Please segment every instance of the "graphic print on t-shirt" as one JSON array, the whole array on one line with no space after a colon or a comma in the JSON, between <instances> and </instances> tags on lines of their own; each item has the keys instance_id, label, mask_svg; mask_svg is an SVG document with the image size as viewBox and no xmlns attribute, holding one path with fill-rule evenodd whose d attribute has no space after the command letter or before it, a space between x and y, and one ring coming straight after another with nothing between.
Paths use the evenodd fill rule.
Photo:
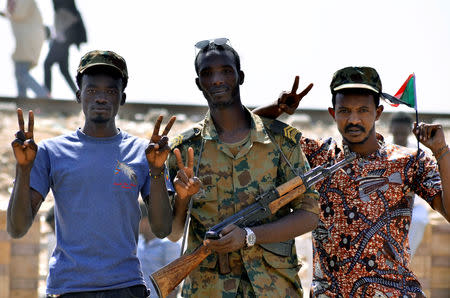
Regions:
<instances>
[{"instance_id":1,"label":"graphic print on t-shirt","mask_svg":"<svg viewBox=\"0 0 450 298\"><path fill-rule=\"evenodd\" d=\"M117 160L117 164L115 168L114 173L116 175L120 175L120 172L130 180L128 181L114 182L115 187L116 186L120 186L121 188L130 189L137 186L137 176L134 170L130 166L125 163L118 161Z\"/></svg>"}]
</instances>

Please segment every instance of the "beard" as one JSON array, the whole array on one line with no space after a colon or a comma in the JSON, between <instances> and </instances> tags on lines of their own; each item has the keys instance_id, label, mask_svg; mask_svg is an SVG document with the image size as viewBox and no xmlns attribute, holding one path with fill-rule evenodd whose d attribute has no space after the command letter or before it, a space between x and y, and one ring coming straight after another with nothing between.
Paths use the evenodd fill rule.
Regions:
<instances>
[{"instance_id":1,"label":"beard","mask_svg":"<svg viewBox=\"0 0 450 298\"><path fill-rule=\"evenodd\" d=\"M99 116L92 118L91 121L98 124L106 123L110 120L109 119Z\"/></svg>"},{"instance_id":2,"label":"beard","mask_svg":"<svg viewBox=\"0 0 450 298\"><path fill-rule=\"evenodd\" d=\"M224 109L229 107L233 105L235 99L231 98L227 101L223 102L210 102L210 106L215 109Z\"/></svg>"},{"instance_id":3,"label":"beard","mask_svg":"<svg viewBox=\"0 0 450 298\"><path fill-rule=\"evenodd\" d=\"M239 88L238 86L232 90L230 98L228 100L220 102L216 102L212 99L207 97L205 93L204 94L208 101L208 103L212 108L217 109L224 109L228 108L232 106L236 103L236 99L239 98L239 93L240 95Z\"/></svg>"},{"instance_id":4,"label":"beard","mask_svg":"<svg viewBox=\"0 0 450 298\"><path fill-rule=\"evenodd\" d=\"M366 137L362 140L357 142L353 142L349 140L343 136L342 136L345 142L350 145L359 145L363 144L367 141L374 131L375 129L375 125L373 125ZM364 127L363 129L362 127L362 131L365 131ZM348 127L347 126L345 130L347 130Z\"/></svg>"}]
</instances>

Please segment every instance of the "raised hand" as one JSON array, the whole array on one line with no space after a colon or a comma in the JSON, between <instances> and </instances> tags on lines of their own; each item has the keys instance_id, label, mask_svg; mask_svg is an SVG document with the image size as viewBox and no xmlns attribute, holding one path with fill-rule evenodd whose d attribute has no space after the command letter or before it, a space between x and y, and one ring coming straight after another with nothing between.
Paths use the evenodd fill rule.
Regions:
<instances>
[{"instance_id":1,"label":"raised hand","mask_svg":"<svg viewBox=\"0 0 450 298\"><path fill-rule=\"evenodd\" d=\"M34 114L31 110L29 111L28 122L28 129L29 130L25 131L23 113L20 107L17 111L19 130L15 135L15 140L11 143L16 161L19 166L26 167L32 166L35 159L38 148L33 139L34 118Z\"/></svg>"},{"instance_id":2,"label":"raised hand","mask_svg":"<svg viewBox=\"0 0 450 298\"><path fill-rule=\"evenodd\" d=\"M184 163L181 154L180 150L177 148L174 149L174 153L177 161L177 165L179 169L176 176L174 180L174 186L178 196L181 199L185 199L195 194L199 191L202 186L201 182L194 174L194 151L192 147L189 147L188 150L187 167Z\"/></svg>"},{"instance_id":3,"label":"raised hand","mask_svg":"<svg viewBox=\"0 0 450 298\"><path fill-rule=\"evenodd\" d=\"M428 124L421 122L418 126L416 122L414 125L413 132L421 143L430 149L435 153L445 146L446 144L445 138L443 130L442 125L438 124Z\"/></svg>"},{"instance_id":4,"label":"raised hand","mask_svg":"<svg viewBox=\"0 0 450 298\"><path fill-rule=\"evenodd\" d=\"M147 160L149 164L150 168L161 169L164 165L170 151L168 143L169 138L167 136L172 126L176 119L176 117L172 116L161 135L159 135L160 126L163 119L163 116L160 115L157 120L155 124L152 136L151 136L149 144L145 152Z\"/></svg>"},{"instance_id":5,"label":"raised hand","mask_svg":"<svg viewBox=\"0 0 450 298\"><path fill-rule=\"evenodd\" d=\"M290 115L294 113L303 97L307 95L314 85L311 83L301 92L297 95L297 91L299 83L299 76L296 76L291 90L289 93L285 91L281 93L278 99L278 106L279 112L284 112Z\"/></svg>"},{"instance_id":6,"label":"raised hand","mask_svg":"<svg viewBox=\"0 0 450 298\"><path fill-rule=\"evenodd\" d=\"M245 230L233 224L231 224L223 229L220 236L221 238L217 240L208 239L204 241L204 245L210 249L215 251L219 253L226 253L238 250L245 246L245 242L246 234Z\"/></svg>"}]
</instances>

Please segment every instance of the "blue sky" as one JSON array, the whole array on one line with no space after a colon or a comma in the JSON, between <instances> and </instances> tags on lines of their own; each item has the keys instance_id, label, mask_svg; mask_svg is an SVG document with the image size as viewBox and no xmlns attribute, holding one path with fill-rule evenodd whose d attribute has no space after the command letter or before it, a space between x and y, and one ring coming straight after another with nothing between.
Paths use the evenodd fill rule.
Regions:
<instances>
[{"instance_id":1,"label":"blue sky","mask_svg":"<svg viewBox=\"0 0 450 298\"><path fill-rule=\"evenodd\" d=\"M203 0L194 1L98 0L78 0L77 4L87 27L89 42L78 49L71 47L70 70L74 76L79 59L84 52L93 49L111 49L124 56L129 66L130 80L127 91L129 101L137 101L204 104L205 100L194 84L195 74L193 63L195 52L194 45L196 41L218 37L228 37L241 57L243 69L246 75L244 84L241 88L242 101L247 105L257 105L275 100L281 91L290 89L295 75L300 75L302 88L312 81L316 85L302 103L302 107L326 109L331 101L329 85L333 72L345 66L371 66L377 69L382 79L384 92L394 94L410 73L416 72L419 111L450 113L450 96L446 88L450 82L450 1L389 0L371 1L362 0L280 1L225 1ZM2 39L0 50L0 95L14 96L16 92L12 63L10 57L15 44L7 20L0 19L0 35ZM55 66L53 97L71 99L70 91ZM45 24L51 25L53 17L51 0L37 0L41 9ZM43 83L43 64L48 48L46 43L42 49L40 65L31 71L39 81ZM0 7L4 7L7 0L0 0Z\"/></svg>"}]
</instances>

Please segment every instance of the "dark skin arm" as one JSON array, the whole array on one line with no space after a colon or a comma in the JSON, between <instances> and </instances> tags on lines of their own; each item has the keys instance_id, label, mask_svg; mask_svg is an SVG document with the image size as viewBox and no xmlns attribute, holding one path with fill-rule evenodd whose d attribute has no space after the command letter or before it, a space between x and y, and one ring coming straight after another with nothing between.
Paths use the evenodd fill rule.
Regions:
<instances>
[{"instance_id":1,"label":"dark skin arm","mask_svg":"<svg viewBox=\"0 0 450 298\"><path fill-rule=\"evenodd\" d=\"M163 238L170 234L172 223L172 210L165 182L164 165L170 151L167 134L168 134L176 118L172 116L161 135L159 135L160 126L164 116L159 116L155 124L154 130L150 140L150 142L146 150L146 157L149 165L150 173L150 195L144 199L145 204L149 215L148 218L153 233L159 238Z\"/></svg>"},{"instance_id":2,"label":"dark skin arm","mask_svg":"<svg viewBox=\"0 0 450 298\"><path fill-rule=\"evenodd\" d=\"M415 122L413 132L422 144L431 150L435 156L440 161L438 161L440 177L441 177L442 191L440 194L436 195L432 202L433 209L437 211L445 217L448 222L450 222L450 152L443 154L447 151L444 146L448 146L446 142L443 130L442 125L438 124L432 124L420 123L418 126ZM442 156L442 158L438 158Z\"/></svg>"},{"instance_id":3,"label":"dark skin arm","mask_svg":"<svg viewBox=\"0 0 450 298\"><path fill-rule=\"evenodd\" d=\"M256 243L259 244L285 241L313 230L317 226L318 220L318 215L307 211L298 210L274 222L258 226L251 227L256 236ZM173 231L169 239L176 241L182 236L186 214L187 205L191 196L199 191L202 183L195 177L193 172L194 156L192 148L189 148L188 155L188 167L184 167L181 154L178 149L173 150L176 156L179 169L174 183L178 196L175 205L175 215ZM244 229L234 225L229 225L223 229L220 240L205 240L204 244L211 249L220 253L235 251L245 246L246 233ZM178 215L176 209L180 210Z\"/></svg>"},{"instance_id":4,"label":"dark skin arm","mask_svg":"<svg viewBox=\"0 0 450 298\"><path fill-rule=\"evenodd\" d=\"M16 162L16 179L10 199L7 211L7 230L11 237L15 238L19 238L25 235L31 226L44 198L38 192L30 188L30 175L37 151L37 146L34 142L33 138L34 116L32 111L29 111L28 131L25 131L23 113L21 109L17 109L17 113L18 117L19 129L14 140L11 144Z\"/></svg>"},{"instance_id":5,"label":"dark skin arm","mask_svg":"<svg viewBox=\"0 0 450 298\"><path fill-rule=\"evenodd\" d=\"M298 210L274 222L266 224L252 227L250 227L256 236L256 244L271 243L285 241L306 233L315 229L318 223L318 215L304 210ZM223 229L221 238L217 240L205 240L204 243L209 248L219 253L225 253L238 250L246 246L245 240L247 231L235 225L229 225Z\"/></svg>"},{"instance_id":6,"label":"dark skin arm","mask_svg":"<svg viewBox=\"0 0 450 298\"><path fill-rule=\"evenodd\" d=\"M297 94L297 90L299 85L299 76L296 76L292 88L290 92L284 91L280 94L279 98L274 102L268 105L257 108L252 111L256 115L272 119L276 119L284 112L290 115L294 113L303 97L307 95L312 88L313 84L309 84L303 91Z\"/></svg>"}]
</instances>

